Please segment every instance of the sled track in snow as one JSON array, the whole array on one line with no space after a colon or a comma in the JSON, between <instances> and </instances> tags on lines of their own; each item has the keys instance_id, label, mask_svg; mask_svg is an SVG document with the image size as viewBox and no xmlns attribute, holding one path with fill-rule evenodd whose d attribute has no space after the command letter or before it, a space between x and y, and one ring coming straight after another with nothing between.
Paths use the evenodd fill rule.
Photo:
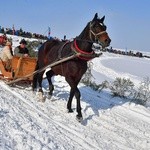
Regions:
<instances>
[{"instance_id":1,"label":"sled track in snow","mask_svg":"<svg viewBox=\"0 0 150 150\"><path fill-rule=\"evenodd\" d=\"M44 126L47 132L47 136L51 138L49 139L56 145L62 140L69 145L70 143L70 148L67 147L68 150L73 149L74 145L78 145L75 148L87 150L100 150L98 149L119 150L133 149L138 150L148 150L150 147L150 131L145 130L150 128L150 119L149 110L145 111L144 107L139 109L136 107L132 107L128 108L128 105L123 105L115 106L105 111L105 109L99 111L100 107L96 105L95 100L94 102L90 101L82 102L83 105L86 106L83 110L84 119L85 118L81 124L75 120L75 113L69 114L65 112L66 104L63 99L57 101L58 97L53 102L47 99L45 103L38 102L34 96L31 91L21 90L16 89L18 88L11 88L4 84L0 85L7 91L13 95L17 100L13 99L13 104L12 109L20 114L24 120L27 119L31 119L33 124L32 123L30 128L36 128L40 130L41 127ZM102 108L110 105L107 97L103 96L100 98L104 100L101 102ZM31 134L33 133L25 127L24 132L29 132L34 139L35 134ZM57 134L57 142L55 142L55 134ZM42 140L40 140L40 145L43 145ZM88 106L89 104L94 106L92 108ZM74 143L72 148L70 142ZM91 95L86 90L86 94ZM26 110L22 111L22 107ZM144 111L140 111L140 109L144 109ZM55 131L49 131L53 129ZM60 147L55 149L61 149ZM36 140L38 141L38 137ZM143 128L146 127L146 129ZM90 135L87 134L90 133Z\"/></svg>"},{"instance_id":2,"label":"sled track in snow","mask_svg":"<svg viewBox=\"0 0 150 150\"><path fill-rule=\"evenodd\" d=\"M10 93L19 99L18 102L19 100L24 103L23 106L30 110L27 110L30 114L33 113L37 112L39 116L41 116L46 120L47 120L53 124L60 132L61 133L63 134L70 139L71 139L75 142L79 144L84 149L90 150L92 149L97 150L100 148L94 145L89 141L86 141L85 137L81 137L83 136L81 135L75 131L68 128L67 129L65 125L60 123L60 122L55 121L54 119L50 117L41 110L36 108L33 104L28 102L25 98L18 93L16 91L9 88L8 87L7 85L3 84L1 84L2 87ZM24 113L22 112L20 112L22 111L18 109L18 110L20 113L20 115ZM38 123L42 125L42 122L38 122ZM15 107L14 110L18 108L16 107ZM15 106L10 106L13 107ZM36 117L35 119L37 119ZM16 104L17 106L17 103ZM30 108L32 109L29 109Z\"/></svg>"}]
</instances>

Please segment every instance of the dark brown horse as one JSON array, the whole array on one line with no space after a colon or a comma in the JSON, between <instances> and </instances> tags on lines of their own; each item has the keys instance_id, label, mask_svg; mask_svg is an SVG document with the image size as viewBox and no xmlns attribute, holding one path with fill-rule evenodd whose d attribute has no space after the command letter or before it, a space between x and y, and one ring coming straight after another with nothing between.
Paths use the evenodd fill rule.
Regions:
<instances>
[{"instance_id":1,"label":"dark brown horse","mask_svg":"<svg viewBox=\"0 0 150 150\"><path fill-rule=\"evenodd\" d=\"M80 102L80 92L77 86L84 73L86 72L87 68L87 61L95 57L95 54L93 50L92 51L92 46L93 42L98 42L102 47L106 47L109 46L111 40L110 39L106 31L106 27L103 22L104 21L104 17L100 19L96 13L93 19L93 20L89 22L85 28L78 37L77 37L72 41L64 42L56 40L51 40L47 41L43 44L39 50L38 55L38 60L36 68L36 70L40 69L46 66L47 65L52 63L63 58L65 58L76 53L79 53L83 55L71 60L61 63L53 67L52 67L50 71L46 72L46 74L49 84L49 94L52 95L54 88L53 83L52 85L51 77L55 75L60 75L65 77L65 79L71 87L69 99L67 105L68 112L73 112L71 105L72 105L72 100L74 96L76 97L77 101L77 118L80 122L82 119L81 107ZM38 80L39 87L39 91L42 92L42 79L44 71L40 73L33 76L33 90L35 90L37 86L37 82Z\"/></svg>"},{"instance_id":2,"label":"dark brown horse","mask_svg":"<svg viewBox=\"0 0 150 150\"><path fill-rule=\"evenodd\" d=\"M5 35L1 35L3 36L0 36L0 45L4 46L7 40L7 37Z\"/></svg>"}]
</instances>

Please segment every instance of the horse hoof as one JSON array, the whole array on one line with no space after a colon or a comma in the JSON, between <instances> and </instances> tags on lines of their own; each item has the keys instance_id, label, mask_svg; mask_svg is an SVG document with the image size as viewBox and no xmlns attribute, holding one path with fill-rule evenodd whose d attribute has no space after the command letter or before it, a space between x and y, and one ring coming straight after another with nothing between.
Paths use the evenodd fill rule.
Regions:
<instances>
[{"instance_id":1,"label":"horse hoof","mask_svg":"<svg viewBox=\"0 0 150 150\"><path fill-rule=\"evenodd\" d=\"M47 97L44 97L42 92L38 92L38 94L37 94L39 99L41 99L38 101L42 102L45 102L46 98Z\"/></svg>"},{"instance_id":2,"label":"horse hoof","mask_svg":"<svg viewBox=\"0 0 150 150\"><path fill-rule=\"evenodd\" d=\"M47 100L48 99L51 99L52 96L50 95L46 95Z\"/></svg>"},{"instance_id":3,"label":"horse hoof","mask_svg":"<svg viewBox=\"0 0 150 150\"><path fill-rule=\"evenodd\" d=\"M46 93L45 94L47 99L51 99L52 98L52 94Z\"/></svg>"},{"instance_id":4,"label":"horse hoof","mask_svg":"<svg viewBox=\"0 0 150 150\"><path fill-rule=\"evenodd\" d=\"M68 113L72 113L74 111L72 109L68 109Z\"/></svg>"},{"instance_id":5,"label":"horse hoof","mask_svg":"<svg viewBox=\"0 0 150 150\"><path fill-rule=\"evenodd\" d=\"M46 100L46 97L41 97L43 98L38 99L38 102L43 102L43 104Z\"/></svg>"},{"instance_id":6,"label":"horse hoof","mask_svg":"<svg viewBox=\"0 0 150 150\"><path fill-rule=\"evenodd\" d=\"M81 122L83 119L83 117L81 116L76 115L76 118L78 122Z\"/></svg>"},{"instance_id":7,"label":"horse hoof","mask_svg":"<svg viewBox=\"0 0 150 150\"><path fill-rule=\"evenodd\" d=\"M32 94L36 95L36 91L34 91L36 90L32 91Z\"/></svg>"},{"instance_id":8,"label":"horse hoof","mask_svg":"<svg viewBox=\"0 0 150 150\"><path fill-rule=\"evenodd\" d=\"M43 103L46 101L46 97L44 97L41 99L41 103L42 101Z\"/></svg>"},{"instance_id":9,"label":"horse hoof","mask_svg":"<svg viewBox=\"0 0 150 150\"><path fill-rule=\"evenodd\" d=\"M35 92L36 90L37 89L32 87L32 91Z\"/></svg>"}]
</instances>

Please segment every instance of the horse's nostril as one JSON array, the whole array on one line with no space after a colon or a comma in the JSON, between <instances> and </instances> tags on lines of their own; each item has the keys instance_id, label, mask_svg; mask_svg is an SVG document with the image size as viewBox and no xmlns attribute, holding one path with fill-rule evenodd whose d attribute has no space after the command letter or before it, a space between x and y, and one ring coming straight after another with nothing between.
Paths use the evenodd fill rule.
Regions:
<instances>
[{"instance_id":1,"label":"horse's nostril","mask_svg":"<svg viewBox=\"0 0 150 150\"><path fill-rule=\"evenodd\" d=\"M96 39L95 42L98 43L98 39Z\"/></svg>"},{"instance_id":2,"label":"horse's nostril","mask_svg":"<svg viewBox=\"0 0 150 150\"><path fill-rule=\"evenodd\" d=\"M111 40L112 39L105 39L105 43L110 44Z\"/></svg>"}]
</instances>

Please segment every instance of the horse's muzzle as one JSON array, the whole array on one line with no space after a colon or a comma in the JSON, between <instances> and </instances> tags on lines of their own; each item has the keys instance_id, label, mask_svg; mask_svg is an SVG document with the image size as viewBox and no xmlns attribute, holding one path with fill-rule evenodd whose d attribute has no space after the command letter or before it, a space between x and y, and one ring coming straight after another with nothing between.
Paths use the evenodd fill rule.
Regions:
<instances>
[{"instance_id":1,"label":"horse's muzzle","mask_svg":"<svg viewBox=\"0 0 150 150\"><path fill-rule=\"evenodd\" d=\"M111 39L109 38L105 40L104 43L104 47L108 47L110 45Z\"/></svg>"},{"instance_id":2,"label":"horse's muzzle","mask_svg":"<svg viewBox=\"0 0 150 150\"><path fill-rule=\"evenodd\" d=\"M103 48L108 47L110 44L111 40L112 39L108 38L103 41L102 42L98 41L98 45L99 43L102 47Z\"/></svg>"}]
</instances>

